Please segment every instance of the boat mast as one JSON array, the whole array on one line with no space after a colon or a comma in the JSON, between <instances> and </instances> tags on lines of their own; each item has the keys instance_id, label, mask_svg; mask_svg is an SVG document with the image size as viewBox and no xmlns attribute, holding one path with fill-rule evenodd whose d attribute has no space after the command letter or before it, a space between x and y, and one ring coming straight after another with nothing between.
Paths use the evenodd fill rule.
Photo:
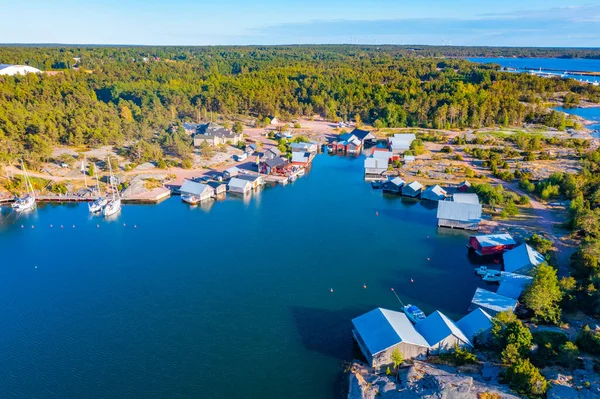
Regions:
<instances>
[{"instance_id":1,"label":"boat mast","mask_svg":"<svg viewBox=\"0 0 600 399\"><path fill-rule=\"evenodd\" d=\"M115 193L114 180L112 172L112 169L109 156L107 159L109 167L109 176L112 193L112 199L114 202L115 198Z\"/></svg>"},{"instance_id":2,"label":"boat mast","mask_svg":"<svg viewBox=\"0 0 600 399\"><path fill-rule=\"evenodd\" d=\"M21 160L22 166L24 173L26 184L28 194L31 194L31 196L34 196L34 191L27 172L25 165L23 160Z\"/></svg>"},{"instance_id":3,"label":"boat mast","mask_svg":"<svg viewBox=\"0 0 600 399\"><path fill-rule=\"evenodd\" d=\"M85 167L85 156L83 161L82 159L82 161L81 170L84 176L84 183L87 190L87 181Z\"/></svg>"},{"instance_id":4,"label":"boat mast","mask_svg":"<svg viewBox=\"0 0 600 399\"><path fill-rule=\"evenodd\" d=\"M97 185L96 183L98 193L98 197L102 197L99 183L98 173L97 175L97 170L98 169L94 168L96 180Z\"/></svg>"}]
</instances>

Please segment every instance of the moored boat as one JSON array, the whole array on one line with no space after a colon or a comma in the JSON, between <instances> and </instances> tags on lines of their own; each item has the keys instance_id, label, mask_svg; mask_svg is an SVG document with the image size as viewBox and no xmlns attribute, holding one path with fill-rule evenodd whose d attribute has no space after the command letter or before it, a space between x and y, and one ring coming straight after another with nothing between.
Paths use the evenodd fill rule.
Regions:
<instances>
[{"instance_id":1,"label":"moored boat","mask_svg":"<svg viewBox=\"0 0 600 399\"><path fill-rule=\"evenodd\" d=\"M103 213L106 217L117 214L121 209L121 201L118 190L115 186L114 182L115 180L112 172L112 168L110 163L110 159L108 157L109 173L110 173L109 178L112 190L112 198L106 205L103 210Z\"/></svg>"},{"instance_id":2,"label":"moored boat","mask_svg":"<svg viewBox=\"0 0 600 399\"><path fill-rule=\"evenodd\" d=\"M423 311L415 305L408 304L403 307L403 310L407 317L412 323L416 324L420 321L426 318L426 317Z\"/></svg>"},{"instance_id":3,"label":"moored boat","mask_svg":"<svg viewBox=\"0 0 600 399\"><path fill-rule=\"evenodd\" d=\"M501 274L499 273L490 272L485 275L484 275L482 279L487 282L500 282L502 279Z\"/></svg>"},{"instance_id":4,"label":"moored boat","mask_svg":"<svg viewBox=\"0 0 600 399\"><path fill-rule=\"evenodd\" d=\"M11 207L17 211L20 212L28 211L34 209L36 206L36 200L34 192L33 187L30 180L23 160L21 160L23 170L27 189L27 193L25 197L17 197Z\"/></svg>"},{"instance_id":5,"label":"moored boat","mask_svg":"<svg viewBox=\"0 0 600 399\"><path fill-rule=\"evenodd\" d=\"M384 183L384 181L382 180L376 180L371 182L372 188L377 189L381 189Z\"/></svg>"},{"instance_id":6,"label":"moored boat","mask_svg":"<svg viewBox=\"0 0 600 399\"><path fill-rule=\"evenodd\" d=\"M200 198L194 195L193 195L185 193L181 195L181 196L182 201L192 205L196 205L199 201L200 203Z\"/></svg>"}]
</instances>

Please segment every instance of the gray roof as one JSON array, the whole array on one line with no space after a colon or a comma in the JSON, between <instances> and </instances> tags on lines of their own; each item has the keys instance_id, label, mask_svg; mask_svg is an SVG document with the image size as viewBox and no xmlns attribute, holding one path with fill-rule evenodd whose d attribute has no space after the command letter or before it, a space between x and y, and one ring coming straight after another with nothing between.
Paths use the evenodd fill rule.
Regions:
<instances>
[{"instance_id":1,"label":"gray roof","mask_svg":"<svg viewBox=\"0 0 600 399\"><path fill-rule=\"evenodd\" d=\"M360 141L364 141L367 138L372 139L370 138L375 138L375 137L370 131L364 130L357 128L356 128L349 134L351 134L357 137Z\"/></svg>"},{"instance_id":2,"label":"gray roof","mask_svg":"<svg viewBox=\"0 0 600 399\"><path fill-rule=\"evenodd\" d=\"M193 195L199 195L203 193L204 191L209 190L213 190L212 187L207 186L206 184L195 182L187 179L181 187L180 190L181 193L185 193Z\"/></svg>"},{"instance_id":3,"label":"gray roof","mask_svg":"<svg viewBox=\"0 0 600 399\"><path fill-rule=\"evenodd\" d=\"M482 213L482 206L479 204L464 203L448 201L440 201L438 205L437 218L440 219L452 220L466 222L480 222Z\"/></svg>"},{"instance_id":4,"label":"gray roof","mask_svg":"<svg viewBox=\"0 0 600 399\"><path fill-rule=\"evenodd\" d=\"M310 153L306 152L305 153L301 152L293 152L292 155L291 162L308 162L310 158Z\"/></svg>"},{"instance_id":5,"label":"gray roof","mask_svg":"<svg viewBox=\"0 0 600 399\"><path fill-rule=\"evenodd\" d=\"M422 335L418 333L413 325L404 313L380 308L377 308L352 320L354 327L362 339L370 353L373 355L402 342L423 347L429 347L428 343Z\"/></svg>"},{"instance_id":6,"label":"gray roof","mask_svg":"<svg viewBox=\"0 0 600 399\"><path fill-rule=\"evenodd\" d=\"M276 147L272 147L270 148L265 152L270 152L276 155L276 156L280 156L281 155L281 151Z\"/></svg>"},{"instance_id":7,"label":"gray roof","mask_svg":"<svg viewBox=\"0 0 600 399\"><path fill-rule=\"evenodd\" d=\"M510 234L502 233L503 234L498 234L480 235L474 236L479 243L482 247L492 247L508 245L516 245L516 243Z\"/></svg>"},{"instance_id":8,"label":"gray roof","mask_svg":"<svg viewBox=\"0 0 600 399\"><path fill-rule=\"evenodd\" d=\"M389 160L393 155L394 154L390 151L386 151L374 150L372 154L372 157L378 159L382 159L388 162Z\"/></svg>"},{"instance_id":9,"label":"gray roof","mask_svg":"<svg viewBox=\"0 0 600 399\"><path fill-rule=\"evenodd\" d=\"M451 335L453 335L464 343L472 346L470 341L456 325L452 320L439 311L435 311L423 320L416 324L415 328L427 341L430 346L434 346Z\"/></svg>"},{"instance_id":10,"label":"gray roof","mask_svg":"<svg viewBox=\"0 0 600 399\"><path fill-rule=\"evenodd\" d=\"M409 188L415 191L418 191L422 189L423 187L423 185L417 181L413 181L405 186L405 187Z\"/></svg>"},{"instance_id":11,"label":"gray roof","mask_svg":"<svg viewBox=\"0 0 600 399\"><path fill-rule=\"evenodd\" d=\"M455 193L457 194L453 194L453 202L464 203L479 204L480 202L478 197L477 194L471 193Z\"/></svg>"},{"instance_id":12,"label":"gray roof","mask_svg":"<svg viewBox=\"0 0 600 399\"><path fill-rule=\"evenodd\" d=\"M240 170L238 167L234 166L225 170L228 174L233 175L237 174L241 171Z\"/></svg>"},{"instance_id":13,"label":"gray roof","mask_svg":"<svg viewBox=\"0 0 600 399\"><path fill-rule=\"evenodd\" d=\"M468 339L472 341L476 335L488 331L492 326L492 316L491 316L483 310L479 308L477 308L461 319L456 323L457 327L463 332Z\"/></svg>"},{"instance_id":14,"label":"gray roof","mask_svg":"<svg viewBox=\"0 0 600 399\"><path fill-rule=\"evenodd\" d=\"M260 179L261 179L261 177L260 175L252 174L245 174L237 176L238 179L240 179L251 182L254 182Z\"/></svg>"},{"instance_id":15,"label":"gray roof","mask_svg":"<svg viewBox=\"0 0 600 399\"><path fill-rule=\"evenodd\" d=\"M281 157L277 156L278 157L275 157L266 161L265 160L265 164L271 168L272 168L285 164L287 161Z\"/></svg>"},{"instance_id":16,"label":"gray roof","mask_svg":"<svg viewBox=\"0 0 600 399\"><path fill-rule=\"evenodd\" d=\"M485 309L489 309L495 313L499 313L501 312L510 310L514 311L517 305L517 300L507 297L498 294L481 288L477 288L471 303Z\"/></svg>"},{"instance_id":17,"label":"gray roof","mask_svg":"<svg viewBox=\"0 0 600 399\"><path fill-rule=\"evenodd\" d=\"M303 151L309 151L314 145L313 143L301 142L294 142L296 143L291 143L290 146L293 149L295 149Z\"/></svg>"},{"instance_id":18,"label":"gray roof","mask_svg":"<svg viewBox=\"0 0 600 399\"><path fill-rule=\"evenodd\" d=\"M430 186L425 189L420 196L424 199L428 199L437 200L443 199L446 195L447 193L441 186L437 185L433 185L435 186Z\"/></svg>"},{"instance_id":19,"label":"gray roof","mask_svg":"<svg viewBox=\"0 0 600 399\"><path fill-rule=\"evenodd\" d=\"M242 189L246 187L252 183L246 179L240 178L235 177L230 180L229 179L228 185L229 187L242 188Z\"/></svg>"},{"instance_id":20,"label":"gray roof","mask_svg":"<svg viewBox=\"0 0 600 399\"><path fill-rule=\"evenodd\" d=\"M390 184L391 183L397 186L402 186L406 183L405 182L402 178L398 177L393 178L395 179L390 180Z\"/></svg>"},{"instance_id":21,"label":"gray roof","mask_svg":"<svg viewBox=\"0 0 600 399\"><path fill-rule=\"evenodd\" d=\"M545 257L527 244L523 244L507 252L503 255L504 263L504 270L508 272L516 272L518 271L527 272L545 261Z\"/></svg>"}]
</instances>

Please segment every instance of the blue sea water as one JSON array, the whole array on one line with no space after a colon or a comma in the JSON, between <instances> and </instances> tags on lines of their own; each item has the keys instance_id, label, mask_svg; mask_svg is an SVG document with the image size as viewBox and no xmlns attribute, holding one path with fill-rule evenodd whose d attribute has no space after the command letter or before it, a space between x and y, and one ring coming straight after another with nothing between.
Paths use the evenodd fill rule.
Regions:
<instances>
[{"instance_id":1,"label":"blue sea water","mask_svg":"<svg viewBox=\"0 0 600 399\"><path fill-rule=\"evenodd\" d=\"M572 108L556 107L552 109L574 115L576 115L595 123L585 126L593 131L593 135L600 138L600 107L580 108Z\"/></svg>"},{"instance_id":2,"label":"blue sea water","mask_svg":"<svg viewBox=\"0 0 600 399\"><path fill-rule=\"evenodd\" d=\"M504 67L527 70L545 70L568 71L600 72L600 59L582 59L574 58L570 59L564 58L487 58L483 57L479 58L475 57L473 58L467 58L469 61L481 63L493 63L498 64Z\"/></svg>"},{"instance_id":3,"label":"blue sea water","mask_svg":"<svg viewBox=\"0 0 600 399\"><path fill-rule=\"evenodd\" d=\"M465 248L467 234L437 231L434 207L383 195L362 180L362 159L319 155L308 175L285 187L266 188L249 199L231 197L208 206L191 208L175 197L157 205L125 205L117 220L89 217L86 204L42 205L32 214L18 217L5 208L0 220L0 358L0 397L45 398L66 397L320 398L339 398L344 387L343 364L357 355L351 334L351 319L377 306L399 310L399 304L389 288L394 287L404 301L419 305L427 314L437 308L456 319L464 315L476 287L487 285L475 276Z\"/></svg>"},{"instance_id":4,"label":"blue sea water","mask_svg":"<svg viewBox=\"0 0 600 399\"><path fill-rule=\"evenodd\" d=\"M508 68L513 68L521 72L528 72L532 70L537 71L541 70L561 74L568 72L565 77L571 78L579 80L592 82L596 81L600 82L600 77L596 76L587 76L577 75L576 72L600 72L600 59L573 59L551 58L466 58L470 61L480 63L493 63Z\"/></svg>"}]
</instances>

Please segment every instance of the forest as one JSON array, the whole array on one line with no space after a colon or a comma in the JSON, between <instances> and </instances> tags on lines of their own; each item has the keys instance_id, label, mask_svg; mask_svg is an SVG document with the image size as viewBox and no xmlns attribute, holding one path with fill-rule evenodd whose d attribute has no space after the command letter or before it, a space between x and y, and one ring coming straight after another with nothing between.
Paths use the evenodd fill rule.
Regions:
<instances>
[{"instance_id":1,"label":"forest","mask_svg":"<svg viewBox=\"0 0 600 399\"><path fill-rule=\"evenodd\" d=\"M380 127L477 128L488 126L520 126L524 123L536 123L564 129L564 119L546 109L547 102L559 92L574 106L582 99L600 102L600 88L564 79L545 79L530 75L501 72L498 66L475 64L457 57L475 55L518 54L522 55L598 57L598 50L574 49L562 52L558 49L506 49L435 47L411 48L400 46L341 46L190 47L8 46L0 47L0 63L27 64L52 73L12 77L0 75L0 163L8 163L22 156L34 163L48 158L53 146L58 144L95 146L131 142L159 145L164 151L184 149L186 137L169 127L185 121L199 121L210 112L235 120L242 116L260 118L275 114L285 121L319 114L331 120L351 120L357 115L364 121Z\"/></svg>"}]
</instances>

